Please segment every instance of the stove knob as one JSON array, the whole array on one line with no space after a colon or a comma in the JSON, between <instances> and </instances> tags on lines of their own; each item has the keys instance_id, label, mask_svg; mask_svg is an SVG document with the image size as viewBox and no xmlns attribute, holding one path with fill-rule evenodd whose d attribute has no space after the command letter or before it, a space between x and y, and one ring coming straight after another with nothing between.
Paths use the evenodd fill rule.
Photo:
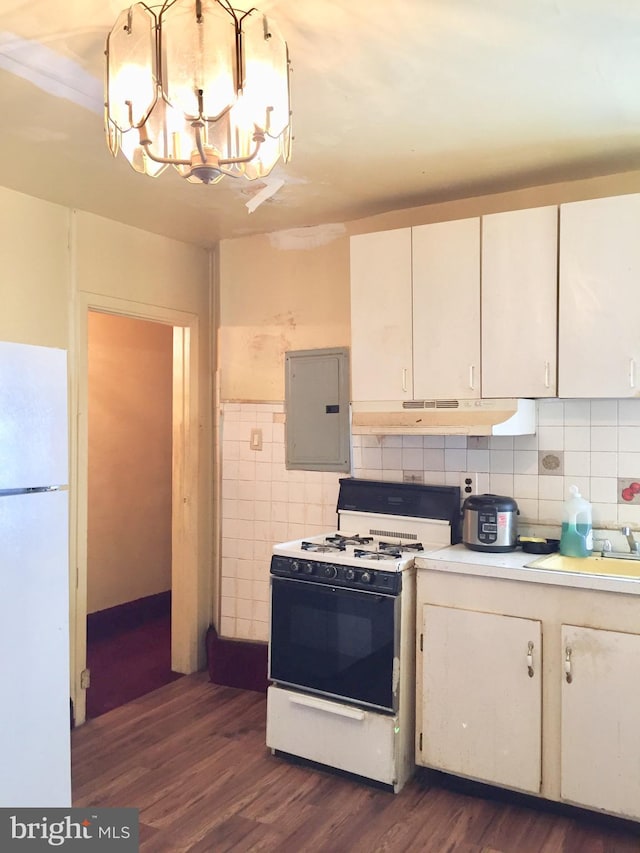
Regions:
<instances>
[{"instance_id":1,"label":"stove knob","mask_svg":"<svg viewBox=\"0 0 640 853\"><path fill-rule=\"evenodd\" d=\"M298 561L294 559L291 563L291 568L294 573L298 573L300 570L300 565Z\"/></svg>"},{"instance_id":2,"label":"stove knob","mask_svg":"<svg viewBox=\"0 0 640 853\"><path fill-rule=\"evenodd\" d=\"M309 575L312 575L314 571L314 567L312 563L308 562L307 561L304 565L304 572Z\"/></svg>"},{"instance_id":3,"label":"stove knob","mask_svg":"<svg viewBox=\"0 0 640 853\"><path fill-rule=\"evenodd\" d=\"M351 568L347 568L345 572L345 576L346 580L351 581L355 580L355 570Z\"/></svg>"},{"instance_id":4,"label":"stove knob","mask_svg":"<svg viewBox=\"0 0 640 853\"><path fill-rule=\"evenodd\" d=\"M373 574L368 571L363 571L360 577L360 581L363 583L370 583L372 580Z\"/></svg>"},{"instance_id":5,"label":"stove knob","mask_svg":"<svg viewBox=\"0 0 640 853\"><path fill-rule=\"evenodd\" d=\"M323 573L325 577L330 578L335 578L337 575L337 568L332 565L327 565L324 569Z\"/></svg>"}]
</instances>

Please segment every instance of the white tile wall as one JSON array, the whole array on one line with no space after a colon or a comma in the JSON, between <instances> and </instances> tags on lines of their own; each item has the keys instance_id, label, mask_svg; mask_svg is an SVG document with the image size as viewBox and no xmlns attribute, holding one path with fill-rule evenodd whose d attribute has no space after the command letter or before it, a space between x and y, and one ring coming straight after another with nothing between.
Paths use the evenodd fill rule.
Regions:
<instances>
[{"instance_id":1,"label":"white tile wall","mask_svg":"<svg viewBox=\"0 0 640 853\"><path fill-rule=\"evenodd\" d=\"M459 485L461 473L468 472L487 475L485 480L479 479L482 490L513 496L519 504L521 525L560 525L563 505L570 485L575 483L586 498L593 503L594 527L615 529L622 524L640 525L640 503L619 503L618 478L640 481L640 400L553 400L537 401L537 430L534 436L471 438L455 436L393 437L354 436L354 475L384 479L402 479L404 472L422 471L425 483ZM563 454L563 475L538 475L538 451L554 451ZM391 455L391 447L402 447L400 469L397 455Z\"/></svg>"},{"instance_id":2,"label":"white tile wall","mask_svg":"<svg viewBox=\"0 0 640 853\"><path fill-rule=\"evenodd\" d=\"M640 503L619 503L617 478L640 481L640 400L553 400L537 401L537 430L534 436L474 438L455 436L353 436L353 476L401 482L405 474L422 474L425 483L459 485L462 472L477 473L480 491L514 496L520 509L519 529L558 527L561 521L562 507L570 485L576 484L593 506L594 527L614 530L624 523L640 529ZM337 526L336 506L340 474L293 471L285 469L284 408L282 404L223 404L221 421L222 471L222 495L221 634L226 637L266 641L268 637L269 563L273 544L331 530ZM564 453L563 475L538 475L538 454L540 450ZM263 437L262 451L252 450L249 441L252 428L261 428Z\"/></svg>"},{"instance_id":3,"label":"white tile wall","mask_svg":"<svg viewBox=\"0 0 640 853\"><path fill-rule=\"evenodd\" d=\"M225 637L266 641L268 637L269 587L269 563L274 544L335 529L337 524L336 507L339 477L345 475L285 470L284 406L280 404L239 404L225 403L222 407L221 425L222 477L221 609L220 632ZM262 429L262 450L250 448L250 435L253 428ZM380 447L374 463L381 466Z\"/></svg>"}]
</instances>

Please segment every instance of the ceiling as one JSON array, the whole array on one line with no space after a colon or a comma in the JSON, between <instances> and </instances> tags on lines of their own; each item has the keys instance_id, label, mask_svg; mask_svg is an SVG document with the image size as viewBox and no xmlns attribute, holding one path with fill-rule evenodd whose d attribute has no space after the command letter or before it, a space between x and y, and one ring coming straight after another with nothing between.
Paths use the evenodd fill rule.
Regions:
<instances>
[{"instance_id":1,"label":"ceiling","mask_svg":"<svg viewBox=\"0 0 640 853\"><path fill-rule=\"evenodd\" d=\"M388 211L446 200L640 168L640 4L635 0L346 0L265 0L258 7L275 21L289 45L292 66L293 152L291 161L271 172L285 184L251 214L245 205L265 184L226 177L217 186L190 185L171 168L155 180L135 173L121 155L112 159L103 136L103 75L105 38L126 3L121 0L3 0L0 20L0 185L203 246L225 238L346 221Z\"/></svg>"}]
</instances>

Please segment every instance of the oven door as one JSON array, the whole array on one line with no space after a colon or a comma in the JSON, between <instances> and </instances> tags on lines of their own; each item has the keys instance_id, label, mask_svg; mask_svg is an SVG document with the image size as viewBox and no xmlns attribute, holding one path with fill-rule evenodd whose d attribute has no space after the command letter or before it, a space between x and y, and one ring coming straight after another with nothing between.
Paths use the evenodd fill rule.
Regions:
<instances>
[{"instance_id":1,"label":"oven door","mask_svg":"<svg viewBox=\"0 0 640 853\"><path fill-rule=\"evenodd\" d=\"M390 712L397 711L398 699L394 676L398 671L400 596L340 588L325 584L271 577L271 630L269 652L269 676L272 681L307 691Z\"/></svg>"}]
</instances>

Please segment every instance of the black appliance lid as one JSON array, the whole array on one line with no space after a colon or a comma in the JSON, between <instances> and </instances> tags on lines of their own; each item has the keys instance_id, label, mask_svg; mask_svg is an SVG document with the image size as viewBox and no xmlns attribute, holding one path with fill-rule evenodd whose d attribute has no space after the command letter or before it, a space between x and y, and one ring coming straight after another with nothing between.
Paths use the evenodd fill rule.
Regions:
<instances>
[{"instance_id":1,"label":"black appliance lid","mask_svg":"<svg viewBox=\"0 0 640 853\"><path fill-rule=\"evenodd\" d=\"M490 494L483 494L481 495L473 495L466 498L463 504L463 512L465 509L481 511L490 509L503 512L506 511L513 511L518 512L518 507L516 502L512 497Z\"/></svg>"},{"instance_id":2,"label":"black appliance lid","mask_svg":"<svg viewBox=\"0 0 640 853\"><path fill-rule=\"evenodd\" d=\"M343 478L338 481L340 485L337 510L365 512L449 521L454 527L460 515L461 489L456 486L440 486L412 483L402 483L351 478Z\"/></svg>"}]
</instances>

